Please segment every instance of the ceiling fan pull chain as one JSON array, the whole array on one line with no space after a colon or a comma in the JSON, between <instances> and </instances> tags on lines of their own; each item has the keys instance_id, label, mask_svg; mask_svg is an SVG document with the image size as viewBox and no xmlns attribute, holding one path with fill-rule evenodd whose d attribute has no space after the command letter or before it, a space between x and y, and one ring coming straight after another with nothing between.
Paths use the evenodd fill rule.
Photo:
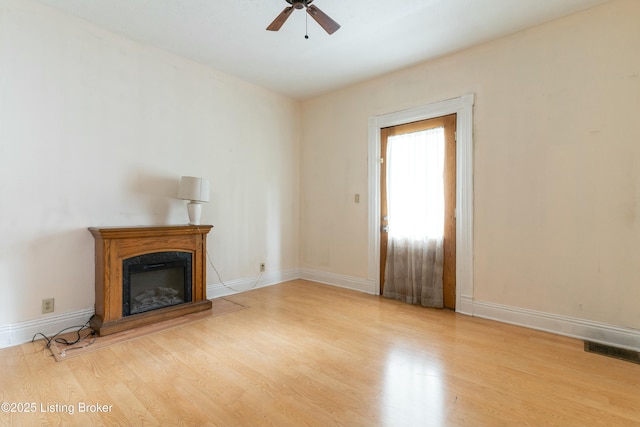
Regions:
<instances>
[{"instance_id":1,"label":"ceiling fan pull chain","mask_svg":"<svg viewBox=\"0 0 640 427\"><path fill-rule=\"evenodd\" d=\"M305 39L309 39L308 32L308 14L305 14Z\"/></svg>"}]
</instances>

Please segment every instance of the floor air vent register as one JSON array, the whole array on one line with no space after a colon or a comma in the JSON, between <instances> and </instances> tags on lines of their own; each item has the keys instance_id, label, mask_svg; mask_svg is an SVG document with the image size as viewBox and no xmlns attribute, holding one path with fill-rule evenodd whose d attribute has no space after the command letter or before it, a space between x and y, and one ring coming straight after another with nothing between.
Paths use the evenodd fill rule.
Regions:
<instances>
[{"instance_id":1,"label":"floor air vent register","mask_svg":"<svg viewBox=\"0 0 640 427\"><path fill-rule=\"evenodd\" d=\"M640 364L640 353L636 351L616 347L604 344L594 342L586 341L584 343L584 351L594 353L610 357L638 364Z\"/></svg>"}]
</instances>

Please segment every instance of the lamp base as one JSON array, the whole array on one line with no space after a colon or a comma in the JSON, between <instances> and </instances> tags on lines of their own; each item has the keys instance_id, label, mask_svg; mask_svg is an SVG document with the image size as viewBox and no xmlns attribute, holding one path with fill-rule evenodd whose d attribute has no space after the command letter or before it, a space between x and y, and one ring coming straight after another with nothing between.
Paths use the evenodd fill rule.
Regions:
<instances>
[{"instance_id":1,"label":"lamp base","mask_svg":"<svg viewBox=\"0 0 640 427\"><path fill-rule=\"evenodd\" d=\"M196 201L192 201L187 204L188 215L189 219L189 225L200 225L200 220L202 209L202 204Z\"/></svg>"}]
</instances>

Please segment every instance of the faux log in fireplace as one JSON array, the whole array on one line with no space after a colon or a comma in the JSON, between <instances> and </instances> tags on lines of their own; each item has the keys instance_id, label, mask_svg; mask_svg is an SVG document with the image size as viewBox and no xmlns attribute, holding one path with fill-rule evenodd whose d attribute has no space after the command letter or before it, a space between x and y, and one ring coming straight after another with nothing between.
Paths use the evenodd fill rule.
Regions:
<instances>
[{"instance_id":1,"label":"faux log in fireplace","mask_svg":"<svg viewBox=\"0 0 640 427\"><path fill-rule=\"evenodd\" d=\"M95 314L90 325L101 336L169 319L187 314L211 309L213 303L206 299L206 236L212 225L124 227L89 228L95 239Z\"/></svg>"}]
</instances>

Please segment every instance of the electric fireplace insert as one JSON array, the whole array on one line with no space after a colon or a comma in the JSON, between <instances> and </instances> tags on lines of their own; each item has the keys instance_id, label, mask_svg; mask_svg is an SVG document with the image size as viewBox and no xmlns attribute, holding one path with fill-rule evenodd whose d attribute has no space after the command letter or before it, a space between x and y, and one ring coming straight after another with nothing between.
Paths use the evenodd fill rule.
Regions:
<instances>
[{"instance_id":1,"label":"electric fireplace insert","mask_svg":"<svg viewBox=\"0 0 640 427\"><path fill-rule=\"evenodd\" d=\"M127 316L184 303L191 301L191 288L192 254L188 252L157 252L129 258L123 260L123 316Z\"/></svg>"}]
</instances>

